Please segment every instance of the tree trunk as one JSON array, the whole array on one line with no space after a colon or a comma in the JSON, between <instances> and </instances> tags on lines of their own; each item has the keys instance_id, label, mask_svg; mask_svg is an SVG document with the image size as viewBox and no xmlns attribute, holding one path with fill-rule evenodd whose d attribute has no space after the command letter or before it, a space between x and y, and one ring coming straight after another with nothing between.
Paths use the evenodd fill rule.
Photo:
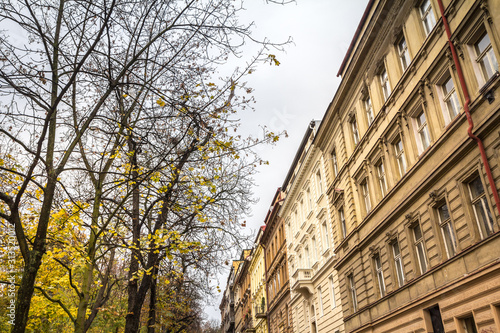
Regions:
<instances>
[{"instance_id":1,"label":"tree trunk","mask_svg":"<svg viewBox=\"0 0 500 333\"><path fill-rule=\"evenodd\" d=\"M157 266L154 266L153 273L153 277L150 292L149 314L148 319L148 333L155 333L156 315L156 309L157 287L157 278L158 270Z\"/></svg>"}]
</instances>

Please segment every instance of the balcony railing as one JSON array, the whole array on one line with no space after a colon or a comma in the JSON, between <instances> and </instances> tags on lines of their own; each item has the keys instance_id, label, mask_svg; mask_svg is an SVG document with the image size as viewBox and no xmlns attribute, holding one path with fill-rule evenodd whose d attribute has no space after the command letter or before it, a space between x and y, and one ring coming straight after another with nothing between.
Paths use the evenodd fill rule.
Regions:
<instances>
[{"instance_id":1,"label":"balcony railing","mask_svg":"<svg viewBox=\"0 0 500 333\"><path fill-rule=\"evenodd\" d=\"M313 294L313 283L312 285L313 269L308 269L300 268L295 271L292 277L292 289L304 295L302 296L309 296Z\"/></svg>"},{"instance_id":2,"label":"balcony railing","mask_svg":"<svg viewBox=\"0 0 500 333\"><path fill-rule=\"evenodd\" d=\"M255 306L255 314L256 318L265 318L266 316L265 306L263 305L259 306Z\"/></svg>"}]
</instances>

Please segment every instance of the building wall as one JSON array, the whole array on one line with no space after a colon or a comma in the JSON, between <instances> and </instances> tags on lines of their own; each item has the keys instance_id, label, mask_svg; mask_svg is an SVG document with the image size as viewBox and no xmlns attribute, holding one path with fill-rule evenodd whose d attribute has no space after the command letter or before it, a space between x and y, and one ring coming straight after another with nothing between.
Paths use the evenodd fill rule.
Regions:
<instances>
[{"instance_id":1,"label":"building wall","mask_svg":"<svg viewBox=\"0 0 500 333\"><path fill-rule=\"evenodd\" d=\"M334 267L338 272L344 321L348 332L434 332L431 320L437 307L446 332L465 332L463 324L473 317L478 332L500 332L499 320L499 216L477 145L467 134L468 122L462 108L466 100L460 88L457 72L450 55L446 35L439 13L437 1L430 0L434 25L429 32L424 29L420 7L423 1L375 1L345 66L342 71L342 82L324 119L315 142L322 151L328 185L329 204L337 257ZM500 184L499 154L500 100L497 88L499 81L495 76L482 77L475 46L487 33L491 43L490 59L500 59L500 7L493 1L458 1L443 1L471 97L470 105L475 134L482 139L497 188ZM445 83L451 79L459 109L456 115L446 108L447 94ZM409 55L407 69L403 68L400 56L401 42L404 37ZM471 184L481 185L485 194L471 198ZM456 249L447 244L445 235L455 235ZM390 94L385 98L383 86L386 71ZM384 181L387 187L381 187L380 162L384 167ZM444 204L450 218L439 218ZM481 210L490 222L478 223ZM372 104L373 121L366 105L368 97ZM481 225L489 225L493 230L481 233ZM344 234L339 211L344 212L345 230ZM490 90L494 98L490 103L485 97ZM406 168L401 168L401 151L404 155ZM422 130L427 132L428 142L421 139ZM425 120L424 126L417 118L423 113ZM395 243L399 248L400 256L394 254ZM333 154L337 161L337 173L335 169ZM355 138L354 121L359 139ZM399 266L403 272L398 279Z\"/></svg>"},{"instance_id":2,"label":"building wall","mask_svg":"<svg viewBox=\"0 0 500 333\"><path fill-rule=\"evenodd\" d=\"M251 307L252 311L252 318L255 330L256 333L267 333L268 331L267 322L265 314L267 310L266 283L265 272L264 250L260 242L263 230L261 228L258 234L249 269L249 274L251 278L251 289L252 303Z\"/></svg>"},{"instance_id":3,"label":"building wall","mask_svg":"<svg viewBox=\"0 0 500 333\"><path fill-rule=\"evenodd\" d=\"M289 307L290 293L289 276L287 262L287 250L285 232L285 226L282 219L278 215L283 201L281 189L278 189L274 198L267 217L265 221L266 227L261 241L265 249L266 283L268 299L268 309L267 314L269 325L269 331L272 333L283 333L292 332Z\"/></svg>"},{"instance_id":4,"label":"building wall","mask_svg":"<svg viewBox=\"0 0 500 333\"><path fill-rule=\"evenodd\" d=\"M306 133L302 144L297 153L295 161L291 168L283 187L286 197L279 216L284 219L287 231L288 263L290 277L291 299L290 303L294 332L328 332L343 331L342 315L340 302L336 302L334 307L332 297L339 298L338 278L332 266L336 259L335 253L334 230L331 221L326 190L324 160L321 152L313 143L317 124L311 123L310 128Z\"/></svg>"}]
</instances>

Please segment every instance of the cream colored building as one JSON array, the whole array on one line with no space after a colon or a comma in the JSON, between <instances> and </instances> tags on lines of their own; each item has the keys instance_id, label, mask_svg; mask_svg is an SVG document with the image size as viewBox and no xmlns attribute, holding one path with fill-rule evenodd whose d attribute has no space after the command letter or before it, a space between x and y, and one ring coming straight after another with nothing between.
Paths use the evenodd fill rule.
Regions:
<instances>
[{"instance_id":1,"label":"cream colored building","mask_svg":"<svg viewBox=\"0 0 500 333\"><path fill-rule=\"evenodd\" d=\"M315 315L317 327L321 327L314 274L314 266L305 250L313 234L320 236L323 208L333 223L326 219L336 255L333 265L339 276L338 304L342 306L346 332L500 332L500 236L498 188L500 184L500 81L497 64L500 57L500 3L496 1L443 0L442 8L450 29L450 39L440 8L440 0L370 0L339 73L342 81L308 150L306 145L301 162L309 171L303 174L313 175L317 161L324 161L328 204L319 203L313 212L295 222L293 212L303 199L307 204L307 182L312 180L298 171L288 188L289 203L283 207L291 220L290 248L294 265L292 289L303 292L294 295L293 306L298 312L298 332L304 332ZM332 255L325 256L321 253L313 257L324 261ZM326 298L322 307L330 307ZM322 153L320 158L315 152L318 148Z\"/></svg>"},{"instance_id":2,"label":"cream colored building","mask_svg":"<svg viewBox=\"0 0 500 333\"><path fill-rule=\"evenodd\" d=\"M333 267L336 260L333 232L326 189L323 154L313 143L319 122L313 121L309 126L282 187L285 198L279 214L285 222L287 234L287 248L291 295L290 307L294 332L309 332L313 333L330 332L344 332L343 325L337 274Z\"/></svg>"},{"instance_id":3,"label":"cream colored building","mask_svg":"<svg viewBox=\"0 0 500 333\"><path fill-rule=\"evenodd\" d=\"M259 230L257 235L249 268L248 273L250 275L251 285L250 289L252 302L251 311L254 333L267 333L268 331L266 316L267 308L266 283L264 252L261 242L262 235L266 226L262 226Z\"/></svg>"}]
</instances>

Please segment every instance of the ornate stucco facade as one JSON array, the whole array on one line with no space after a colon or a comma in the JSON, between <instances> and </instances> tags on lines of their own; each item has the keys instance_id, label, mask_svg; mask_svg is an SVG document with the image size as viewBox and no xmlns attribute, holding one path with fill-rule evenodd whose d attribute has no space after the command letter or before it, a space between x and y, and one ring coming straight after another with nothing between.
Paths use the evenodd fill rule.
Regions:
<instances>
[{"instance_id":1,"label":"ornate stucco facade","mask_svg":"<svg viewBox=\"0 0 500 333\"><path fill-rule=\"evenodd\" d=\"M449 24L454 50L450 49L446 30L437 0L421 1L370 1L357 33L341 67L342 82L328 109L314 142L320 148L327 163L327 175L330 213L334 222L337 260L333 267L338 270L344 322L347 332L500 332L500 257L499 208L495 198L499 186L500 110L498 63L500 40L500 7L497 1L444 1L443 8ZM479 138L485 149L484 160L478 142L467 133L472 124L471 135ZM470 104L462 87L462 82L467 87ZM470 109L471 121L467 120L466 103ZM491 167L492 177L488 177L487 164Z\"/></svg>"},{"instance_id":2,"label":"ornate stucco facade","mask_svg":"<svg viewBox=\"0 0 500 333\"><path fill-rule=\"evenodd\" d=\"M290 277L291 299L290 304L293 320L293 332L310 332L314 333L329 332L344 332L343 325L339 291L337 272L332 268L336 260L335 246L326 190L325 175L323 155L317 146L313 144L319 125L319 121L312 121L309 125L282 187L285 197L280 213L281 218L285 220L287 239L288 264Z\"/></svg>"},{"instance_id":3,"label":"ornate stucco facade","mask_svg":"<svg viewBox=\"0 0 500 333\"><path fill-rule=\"evenodd\" d=\"M261 240L265 250L266 277L266 281L268 300L268 308L267 315L270 333L291 333L292 331L289 308L290 294L288 265L287 264L287 249L286 245L285 228L283 221L279 216L280 209L283 202L283 192L278 188L273 199L272 204L265 219L266 227Z\"/></svg>"},{"instance_id":4,"label":"ornate stucco facade","mask_svg":"<svg viewBox=\"0 0 500 333\"><path fill-rule=\"evenodd\" d=\"M266 317L267 307L266 284L265 268L264 251L261 239L266 226L262 226L259 230L255 241L253 254L251 259L248 273L251 278L251 292L252 302L251 311L254 333L268 333L268 329Z\"/></svg>"},{"instance_id":5,"label":"ornate stucco facade","mask_svg":"<svg viewBox=\"0 0 500 333\"><path fill-rule=\"evenodd\" d=\"M500 3L495 0L370 0L339 71L342 80L321 122L311 122L280 191L275 195L262 238L267 276L269 332L340 332L382 332L487 333L500 332L500 127ZM284 256L288 272L285 282L290 294L284 293L284 283L274 285ZM288 326L274 324L274 308L281 314L286 309ZM279 307L274 295L280 295Z\"/></svg>"}]
</instances>

